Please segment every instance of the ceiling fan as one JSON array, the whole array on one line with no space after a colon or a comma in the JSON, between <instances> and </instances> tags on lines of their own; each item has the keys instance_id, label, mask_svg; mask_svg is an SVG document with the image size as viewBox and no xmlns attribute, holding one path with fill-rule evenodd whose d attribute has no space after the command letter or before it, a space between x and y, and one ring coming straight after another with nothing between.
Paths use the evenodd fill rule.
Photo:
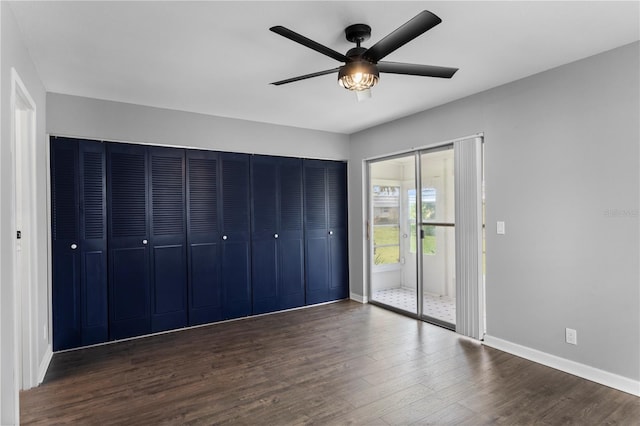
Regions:
<instances>
[{"instance_id":1,"label":"ceiling fan","mask_svg":"<svg viewBox=\"0 0 640 426\"><path fill-rule=\"evenodd\" d=\"M270 27L271 31L345 64L334 68L270 83L277 86L311 78L338 72L338 81L341 86L358 94L368 90L378 82L380 73L386 73L443 78L451 78L459 68L381 61L386 56L435 26L442 22L440 18L431 12L424 10L407 22L369 48L362 47L361 43L371 37L371 26L364 24L356 24L348 26L345 30L346 39L351 42L356 43L355 47L343 54L321 44L282 26Z\"/></svg>"}]
</instances>

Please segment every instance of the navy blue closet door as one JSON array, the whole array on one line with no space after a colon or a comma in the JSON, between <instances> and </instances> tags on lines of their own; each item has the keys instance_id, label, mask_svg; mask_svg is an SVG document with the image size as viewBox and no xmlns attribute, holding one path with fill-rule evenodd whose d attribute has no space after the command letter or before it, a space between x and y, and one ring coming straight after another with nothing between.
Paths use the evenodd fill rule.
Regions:
<instances>
[{"instance_id":1,"label":"navy blue closet door","mask_svg":"<svg viewBox=\"0 0 640 426\"><path fill-rule=\"evenodd\" d=\"M278 309L286 309L303 306L305 301L304 252L303 227L303 183L302 160L293 158L279 158L277 195L278 194L278 253L279 259L278 290L279 296Z\"/></svg>"},{"instance_id":2,"label":"navy blue closet door","mask_svg":"<svg viewBox=\"0 0 640 426\"><path fill-rule=\"evenodd\" d=\"M221 260L221 241L219 218L219 197L218 172L219 164L218 153L207 151L187 150L186 155L187 177L187 229L189 274L188 275L188 297L189 325L195 325L217 321L223 318L222 309Z\"/></svg>"},{"instance_id":3,"label":"navy blue closet door","mask_svg":"<svg viewBox=\"0 0 640 426\"><path fill-rule=\"evenodd\" d=\"M328 229L327 204L326 164L322 161L306 160L304 164L304 184L305 246L306 280L306 304L322 303L329 300L329 285L330 275Z\"/></svg>"},{"instance_id":4,"label":"navy blue closet door","mask_svg":"<svg viewBox=\"0 0 640 426\"><path fill-rule=\"evenodd\" d=\"M92 141L79 141L79 174L80 240L79 249L80 253L81 311L81 345L89 345L108 341L108 302L107 265L107 223L106 200L106 155L104 143Z\"/></svg>"},{"instance_id":5,"label":"navy blue closet door","mask_svg":"<svg viewBox=\"0 0 640 426\"><path fill-rule=\"evenodd\" d=\"M257 314L275 311L279 309L278 296L278 275L279 271L278 258L278 195L278 158L263 156L251 156L252 231L252 299L253 313Z\"/></svg>"},{"instance_id":6,"label":"navy blue closet door","mask_svg":"<svg viewBox=\"0 0 640 426\"><path fill-rule=\"evenodd\" d=\"M253 275L253 314L292 308L304 305L304 283L302 193L302 161L298 159L264 156L253 156L251 161L252 171L252 253Z\"/></svg>"},{"instance_id":7,"label":"navy blue closet door","mask_svg":"<svg viewBox=\"0 0 640 426\"><path fill-rule=\"evenodd\" d=\"M151 331L150 310L150 298L148 202L148 169L146 147L126 144L110 143L107 148L108 155L107 164L108 213L109 223L108 231L109 257L109 325L111 339L118 339L147 334Z\"/></svg>"},{"instance_id":8,"label":"navy blue closet door","mask_svg":"<svg viewBox=\"0 0 640 426\"><path fill-rule=\"evenodd\" d=\"M239 154L221 153L220 158L221 174L220 178L222 206L221 214L222 218L221 247L222 251L221 274L223 289L223 317L227 319L250 315L252 310L251 295L251 266L250 243L250 176L249 155Z\"/></svg>"},{"instance_id":9,"label":"navy blue closet door","mask_svg":"<svg viewBox=\"0 0 640 426\"><path fill-rule=\"evenodd\" d=\"M306 284L306 303L310 304L345 298L348 294L347 220L346 163L316 160L304 160L305 238Z\"/></svg>"},{"instance_id":10,"label":"navy blue closet door","mask_svg":"<svg viewBox=\"0 0 640 426\"><path fill-rule=\"evenodd\" d=\"M349 288L348 281L347 206L347 185L346 164L339 162L332 162L327 165L327 196L328 204L327 208L328 218L329 234L330 265L329 300L335 300L348 297L348 292Z\"/></svg>"},{"instance_id":11,"label":"navy blue closet door","mask_svg":"<svg viewBox=\"0 0 640 426\"><path fill-rule=\"evenodd\" d=\"M80 278L80 253L77 249L79 242L79 206L78 183L78 148L77 141L58 138L52 138L50 143L51 163L52 222L52 263L53 347L54 351L76 347L81 345Z\"/></svg>"},{"instance_id":12,"label":"navy blue closet door","mask_svg":"<svg viewBox=\"0 0 640 426\"><path fill-rule=\"evenodd\" d=\"M151 292L151 332L157 332L187 326L187 265L185 209L185 153L183 149L151 147L148 150L150 170L150 240L149 238L151 264L150 268Z\"/></svg>"}]
</instances>

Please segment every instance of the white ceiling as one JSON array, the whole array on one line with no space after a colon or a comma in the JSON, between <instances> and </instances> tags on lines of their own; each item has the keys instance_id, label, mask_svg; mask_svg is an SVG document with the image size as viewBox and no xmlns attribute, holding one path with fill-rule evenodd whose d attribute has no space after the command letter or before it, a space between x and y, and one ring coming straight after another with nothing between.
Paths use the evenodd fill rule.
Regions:
<instances>
[{"instance_id":1,"label":"white ceiling","mask_svg":"<svg viewBox=\"0 0 640 426\"><path fill-rule=\"evenodd\" d=\"M334 1L326 2L213 2L154 1L132 2L14 2L10 3L34 62L48 91L348 134L460 98L640 39L640 2L587 1L583 2L458 2ZM343 53L354 45L344 39L344 27L354 23L366 23L372 27L372 37L364 46L370 46L424 9L432 11L444 22L388 56L384 60L457 67L461 69L451 80L382 74L379 84L372 89L373 99L358 103L354 94L339 87L333 74L277 87L268 83L341 65L337 62L269 31L270 26L282 25Z\"/></svg>"}]
</instances>

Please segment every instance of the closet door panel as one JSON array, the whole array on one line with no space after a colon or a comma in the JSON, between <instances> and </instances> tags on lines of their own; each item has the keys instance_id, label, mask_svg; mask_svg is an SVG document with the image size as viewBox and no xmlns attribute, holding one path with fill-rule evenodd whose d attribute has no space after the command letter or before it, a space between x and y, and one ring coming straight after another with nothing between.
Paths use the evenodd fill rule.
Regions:
<instances>
[{"instance_id":1,"label":"closet door panel","mask_svg":"<svg viewBox=\"0 0 640 426\"><path fill-rule=\"evenodd\" d=\"M337 162L327 164L327 199L328 203L327 207L328 215L330 258L330 270L329 299L334 300L348 297L348 280L347 217L347 187L346 164Z\"/></svg>"},{"instance_id":2,"label":"closet door panel","mask_svg":"<svg viewBox=\"0 0 640 426\"><path fill-rule=\"evenodd\" d=\"M330 275L329 272L329 252L328 241L325 235L315 238L311 237L307 237L306 242L306 251L305 255L307 276L306 283L306 304L311 304L324 302L328 300L328 291Z\"/></svg>"},{"instance_id":3,"label":"closet door panel","mask_svg":"<svg viewBox=\"0 0 640 426\"><path fill-rule=\"evenodd\" d=\"M187 326L186 298L187 294L185 245L158 245L153 248L152 260L153 264L152 272L154 276L152 290L152 332L168 330Z\"/></svg>"},{"instance_id":4,"label":"closet door panel","mask_svg":"<svg viewBox=\"0 0 640 426\"><path fill-rule=\"evenodd\" d=\"M104 250L91 251L83 250L82 262L84 266L83 285L83 340L82 344L87 345L106 341L108 337L107 285L106 254Z\"/></svg>"},{"instance_id":5,"label":"closet door panel","mask_svg":"<svg viewBox=\"0 0 640 426\"><path fill-rule=\"evenodd\" d=\"M250 182L249 155L221 153L220 157L221 161L221 177L220 181L222 192L222 257L223 315L226 319L250 315L252 307L251 292L250 222Z\"/></svg>"},{"instance_id":6,"label":"closet door panel","mask_svg":"<svg viewBox=\"0 0 640 426\"><path fill-rule=\"evenodd\" d=\"M112 143L107 146L108 157L107 188L109 217L109 283L110 339L120 339L149 333L151 329L150 312L150 296L148 206L148 192L146 147L134 145Z\"/></svg>"},{"instance_id":7,"label":"closet door panel","mask_svg":"<svg viewBox=\"0 0 640 426\"><path fill-rule=\"evenodd\" d=\"M304 274L304 249L302 237L298 238L284 238L279 241L279 274L278 291L280 295L278 309L286 309L303 306L305 303Z\"/></svg>"},{"instance_id":8,"label":"closet door panel","mask_svg":"<svg viewBox=\"0 0 640 426\"><path fill-rule=\"evenodd\" d=\"M263 156L253 156L251 160L252 228L252 238L255 240L269 240L274 239L274 235L278 230L278 200L279 194L277 190L278 180L278 159L273 157Z\"/></svg>"},{"instance_id":9,"label":"closet door panel","mask_svg":"<svg viewBox=\"0 0 640 426\"><path fill-rule=\"evenodd\" d=\"M148 249L144 247L110 249L110 274L109 278L111 283L110 290L110 333L112 339L118 339L151 333L150 332L149 297L150 299L148 265Z\"/></svg>"},{"instance_id":10,"label":"closet door panel","mask_svg":"<svg viewBox=\"0 0 640 426\"><path fill-rule=\"evenodd\" d=\"M307 295L306 300L307 304L339 299L348 296L347 220L346 175L346 164L341 162L314 160L305 160L304 164L305 200L305 220Z\"/></svg>"},{"instance_id":11,"label":"closet door panel","mask_svg":"<svg viewBox=\"0 0 640 426\"><path fill-rule=\"evenodd\" d=\"M77 248L79 241L79 206L78 183L78 162L77 141L51 138L51 181L52 203L51 209L52 233L52 261L53 347L54 351L72 348L81 345L80 276L80 257Z\"/></svg>"},{"instance_id":12,"label":"closet door panel","mask_svg":"<svg viewBox=\"0 0 640 426\"><path fill-rule=\"evenodd\" d=\"M329 268L329 252L328 235L326 166L325 162L307 159L304 163L304 208L306 283L306 304L313 304L327 301L330 277Z\"/></svg>"},{"instance_id":13,"label":"closet door panel","mask_svg":"<svg viewBox=\"0 0 640 426\"><path fill-rule=\"evenodd\" d=\"M228 241L223 244L222 253L223 288L224 288L223 315L225 319L247 316L251 314L251 293L249 241Z\"/></svg>"},{"instance_id":14,"label":"closet door panel","mask_svg":"<svg viewBox=\"0 0 640 426\"><path fill-rule=\"evenodd\" d=\"M222 319L222 289L220 281L219 244L204 243L190 245L190 279L193 284L190 288L191 290L189 301L190 305L189 320L191 325L202 324Z\"/></svg>"},{"instance_id":15,"label":"closet door panel","mask_svg":"<svg viewBox=\"0 0 640 426\"><path fill-rule=\"evenodd\" d=\"M151 319L152 333L187 326L187 268L185 206L185 152L181 149L152 147L148 148L150 168L150 196L149 203L151 212L150 216L151 272Z\"/></svg>"},{"instance_id":16,"label":"closet door panel","mask_svg":"<svg viewBox=\"0 0 640 426\"><path fill-rule=\"evenodd\" d=\"M279 309L288 309L305 305L305 283L303 221L303 181L302 160L291 158L280 158L278 190L279 196L279 284Z\"/></svg>"},{"instance_id":17,"label":"closet door panel","mask_svg":"<svg viewBox=\"0 0 640 426\"><path fill-rule=\"evenodd\" d=\"M108 340L108 294L107 271L107 219L106 196L106 152L104 143L92 141L78 141L80 182L79 188L80 204L80 232L81 276L82 346L104 342Z\"/></svg>"},{"instance_id":18,"label":"closet door panel","mask_svg":"<svg viewBox=\"0 0 640 426\"><path fill-rule=\"evenodd\" d=\"M277 240L272 237L253 241L252 246L253 274L252 288L253 304L253 314L257 314L275 311L279 309L278 298L278 247Z\"/></svg>"},{"instance_id":19,"label":"closet door panel","mask_svg":"<svg viewBox=\"0 0 640 426\"><path fill-rule=\"evenodd\" d=\"M187 150L186 154L187 178L187 229L189 276L188 294L189 324L194 325L212 322L222 319L221 247L221 241L219 218L219 160L218 153L206 151Z\"/></svg>"},{"instance_id":20,"label":"closet door panel","mask_svg":"<svg viewBox=\"0 0 640 426\"><path fill-rule=\"evenodd\" d=\"M343 231L334 231L334 234L329 238L330 252L330 274L329 299L334 300L348 297L348 266L347 237Z\"/></svg>"},{"instance_id":21,"label":"closet door panel","mask_svg":"<svg viewBox=\"0 0 640 426\"><path fill-rule=\"evenodd\" d=\"M278 167L278 158L265 156L252 156L251 161L252 225L252 282L253 314L272 312L278 310L278 199L279 195L277 191Z\"/></svg>"},{"instance_id":22,"label":"closet door panel","mask_svg":"<svg viewBox=\"0 0 640 426\"><path fill-rule=\"evenodd\" d=\"M221 162L222 216L222 221L224 233L227 237L236 241L250 241L250 211L249 156L244 154L220 153Z\"/></svg>"}]
</instances>

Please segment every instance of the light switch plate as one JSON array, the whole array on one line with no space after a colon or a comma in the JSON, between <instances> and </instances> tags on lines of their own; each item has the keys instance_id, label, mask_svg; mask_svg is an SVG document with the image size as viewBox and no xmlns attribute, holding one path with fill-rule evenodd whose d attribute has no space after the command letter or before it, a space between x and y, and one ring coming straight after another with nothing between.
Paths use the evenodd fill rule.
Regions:
<instances>
[{"instance_id":1,"label":"light switch plate","mask_svg":"<svg viewBox=\"0 0 640 426\"><path fill-rule=\"evenodd\" d=\"M497 234L501 234L501 235L505 234L505 222L503 221L497 221Z\"/></svg>"}]
</instances>

